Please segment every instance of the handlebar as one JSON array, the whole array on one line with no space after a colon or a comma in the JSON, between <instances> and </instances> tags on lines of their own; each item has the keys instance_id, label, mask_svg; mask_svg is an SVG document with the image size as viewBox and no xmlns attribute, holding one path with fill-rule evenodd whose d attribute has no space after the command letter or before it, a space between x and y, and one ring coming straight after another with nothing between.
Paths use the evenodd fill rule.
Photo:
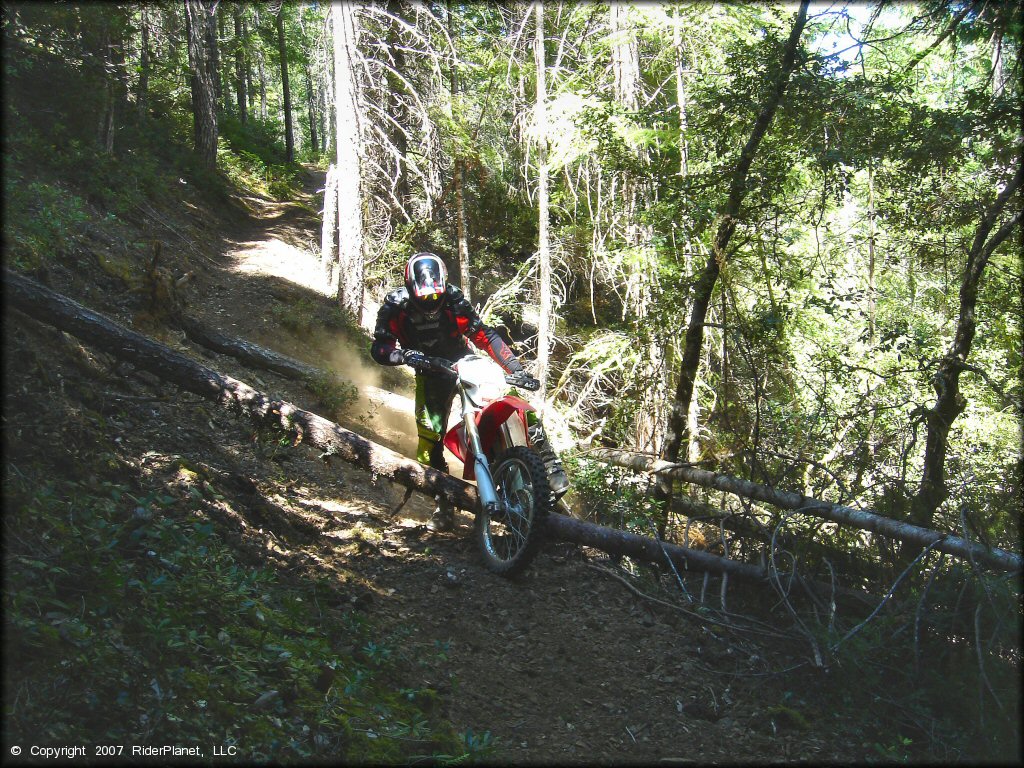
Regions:
<instances>
[{"instance_id":1,"label":"handlebar","mask_svg":"<svg viewBox=\"0 0 1024 768\"><path fill-rule=\"evenodd\" d=\"M409 350L404 353L405 363L416 370L454 378L458 375L452 362L444 358L425 355L417 351ZM505 381L510 385L531 391L538 391L541 383L523 370L512 374L505 374Z\"/></svg>"},{"instance_id":2,"label":"handlebar","mask_svg":"<svg viewBox=\"0 0 1024 768\"><path fill-rule=\"evenodd\" d=\"M404 362L415 370L443 375L453 378L457 376L452 363L446 359L438 357L429 356L417 351L409 350L404 353Z\"/></svg>"}]
</instances>

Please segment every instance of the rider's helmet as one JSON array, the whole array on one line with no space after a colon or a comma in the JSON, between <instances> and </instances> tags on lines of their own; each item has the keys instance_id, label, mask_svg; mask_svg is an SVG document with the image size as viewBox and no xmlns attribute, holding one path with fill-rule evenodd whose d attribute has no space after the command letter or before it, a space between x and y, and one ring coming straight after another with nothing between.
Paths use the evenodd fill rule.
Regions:
<instances>
[{"instance_id":1,"label":"rider's helmet","mask_svg":"<svg viewBox=\"0 0 1024 768\"><path fill-rule=\"evenodd\" d=\"M405 271L405 283L410 299L415 307L426 315L437 315L444 303L447 279L447 269L442 259L433 253L421 252L413 255L408 261Z\"/></svg>"}]
</instances>

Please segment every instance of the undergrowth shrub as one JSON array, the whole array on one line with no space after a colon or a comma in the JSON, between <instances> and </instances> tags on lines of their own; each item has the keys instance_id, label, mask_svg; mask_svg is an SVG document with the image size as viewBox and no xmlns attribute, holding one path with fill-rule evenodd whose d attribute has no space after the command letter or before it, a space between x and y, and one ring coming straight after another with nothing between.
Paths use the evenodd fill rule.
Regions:
<instances>
[{"instance_id":1,"label":"undergrowth shrub","mask_svg":"<svg viewBox=\"0 0 1024 768\"><path fill-rule=\"evenodd\" d=\"M658 519L659 503L648 494L645 483L638 481L637 475L629 470L585 459L578 456L566 455L562 458L573 483L573 489L581 506L595 522L649 536L652 522Z\"/></svg>"},{"instance_id":2,"label":"undergrowth shrub","mask_svg":"<svg viewBox=\"0 0 1024 768\"><path fill-rule=\"evenodd\" d=\"M273 123L252 118L244 123L232 116L228 115L221 120L218 156L218 165L235 184L250 191L282 201L292 199L301 188L301 165L287 162Z\"/></svg>"},{"instance_id":3,"label":"undergrowth shrub","mask_svg":"<svg viewBox=\"0 0 1024 768\"><path fill-rule=\"evenodd\" d=\"M344 413L359 398L358 388L353 384L329 372L325 372L306 381L308 387L325 409L328 414L337 417Z\"/></svg>"},{"instance_id":4,"label":"undergrowth shrub","mask_svg":"<svg viewBox=\"0 0 1024 768\"><path fill-rule=\"evenodd\" d=\"M34 181L28 182L19 175L12 173L4 177L4 206L8 220L4 228L4 248L15 266L22 269L32 268L55 255L69 251L82 235L83 227L88 220L83 200L62 185Z\"/></svg>"}]
</instances>

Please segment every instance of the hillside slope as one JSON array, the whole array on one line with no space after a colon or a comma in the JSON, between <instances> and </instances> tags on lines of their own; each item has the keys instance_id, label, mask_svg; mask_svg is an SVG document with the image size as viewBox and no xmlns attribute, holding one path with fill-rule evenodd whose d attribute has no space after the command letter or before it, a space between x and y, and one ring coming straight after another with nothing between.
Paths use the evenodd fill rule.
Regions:
<instances>
[{"instance_id":1,"label":"hillside slope","mask_svg":"<svg viewBox=\"0 0 1024 768\"><path fill-rule=\"evenodd\" d=\"M891 732L865 711L852 718L852 702L835 700L801 649L749 634L744 636L639 596L619 580L658 590L654 577L610 576L614 567L601 553L548 544L523 578L509 582L484 571L469 535L472 519L464 512L453 534L433 534L424 527L431 505L417 493L402 506L403 489L345 464L327 462L306 446L291 446L231 415L8 310L5 326L5 436L6 454L76 478L100 446L117 459L109 475L174 498L201 495L206 501L192 513L252 563L264 562L286 577L329 586L331 604L373 628L372 643L358 636L329 638L356 657L392 665L403 690L432 691L428 714L449 723L468 745L493 760L565 763L680 761L855 760L878 752ZM320 286L318 267L306 244L318 238L312 191L323 184L311 173L305 200L290 205L248 198L229 220L187 196L182 210L155 212L166 222L161 266L176 278L192 270L196 276L181 288L189 314L220 330L337 372L360 387L361 396L327 402L299 384L192 345L176 329L153 318L118 280L83 251L78 269L51 269L36 275L90 307L138 328L219 370L330 418L409 455L413 446L409 378L371 365L361 333L344 327ZM729 609L753 612L765 596L730 585ZM266 718L296 714L286 696L268 707ZM662 599L677 600L668 577ZM324 741L319 755L341 754Z\"/></svg>"}]
</instances>

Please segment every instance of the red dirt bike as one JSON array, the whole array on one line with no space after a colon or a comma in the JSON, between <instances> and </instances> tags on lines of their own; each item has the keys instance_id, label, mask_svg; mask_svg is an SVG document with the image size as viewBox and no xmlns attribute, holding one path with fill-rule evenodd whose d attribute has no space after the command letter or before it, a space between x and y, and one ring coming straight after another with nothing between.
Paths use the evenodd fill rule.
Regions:
<instances>
[{"instance_id":1,"label":"red dirt bike","mask_svg":"<svg viewBox=\"0 0 1024 768\"><path fill-rule=\"evenodd\" d=\"M468 355L453 363L441 358L423 356L410 362L413 368L454 378L461 401L462 421L450 429L443 438L445 446L464 463L463 479L476 481L480 504L475 516L475 536L488 569L501 575L512 576L521 572L536 554L544 518L553 510L557 497L549 474L550 458L546 463L537 444L545 440L538 415L530 404L510 393L511 386L536 391L540 382L524 373L507 375L492 360L476 355Z\"/></svg>"}]
</instances>

